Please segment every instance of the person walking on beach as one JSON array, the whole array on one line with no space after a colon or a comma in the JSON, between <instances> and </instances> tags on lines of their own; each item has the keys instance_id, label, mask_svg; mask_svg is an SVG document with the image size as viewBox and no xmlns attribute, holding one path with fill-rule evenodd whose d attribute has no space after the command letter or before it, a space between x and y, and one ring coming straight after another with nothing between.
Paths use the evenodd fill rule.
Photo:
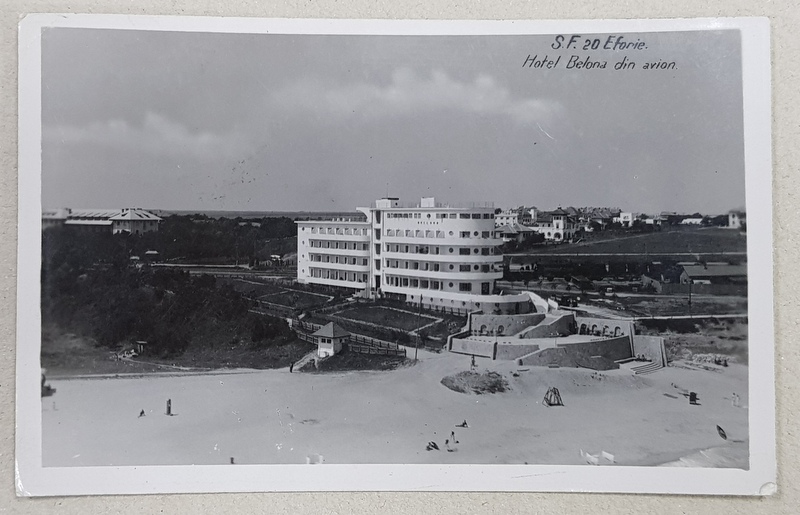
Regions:
<instances>
[{"instance_id":1,"label":"person walking on beach","mask_svg":"<svg viewBox=\"0 0 800 515\"><path fill-rule=\"evenodd\" d=\"M145 411L143 408L140 412L139 417L140 418L144 416L145 416Z\"/></svg>"},{"instance_id":2,"label":"person walking on beach","mask_svg":"<svg viewBox=\"0 0 800 515\"><path fill-rule=\"evenodd\" d=\"M289 368L289 372L292 373L293 371L294 362L291 362Z\"/></svg>"},{"instance_id":3,"label":"person walking on beach","mask_svg":"<svg viewBox=\"0 0 800 515\"><path fill-rule=\"evenodd\" d=\"M475 357L473 354L471 357L471 363L470 370L472 371L476 369L476 362Z\"/></svg>"}]
</instances>

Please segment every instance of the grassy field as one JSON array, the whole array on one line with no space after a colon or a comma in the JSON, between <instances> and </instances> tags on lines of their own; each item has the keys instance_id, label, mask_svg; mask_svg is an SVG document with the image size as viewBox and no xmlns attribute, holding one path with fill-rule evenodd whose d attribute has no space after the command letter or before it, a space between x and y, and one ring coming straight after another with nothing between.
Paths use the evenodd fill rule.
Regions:
<instances>
[{"instance_id":1,"label":"grassy field","mask_svg":"<svg viewBox=\"0 0 800 515\"><path fill-rule=\"evenodd\" d=\"M353 320L363 321L385 327L407 331L412 331L436 321L436 318L424 314L420 314L393 309L380 306L359 306L348 309L336 313L335 315L341 317Z\"/></svg>"},{"instance_id":2,"label":"grassy field","mask_svg":"<svg viewBox=\"0 0 800 515\"><path fill-rule=\"evenodd\" d=\"M537 247L531 254L573 254L579 256L584 254L635 253L658 255L668 255L686 253L709 253L746 252L746 236L737 231L718 228L700 228L674 229L665 228L664 231L642 234L621 235L615 238L604 239L600 236L595 240L572 244L550 245Z\"/></svg>"}]
</instances>

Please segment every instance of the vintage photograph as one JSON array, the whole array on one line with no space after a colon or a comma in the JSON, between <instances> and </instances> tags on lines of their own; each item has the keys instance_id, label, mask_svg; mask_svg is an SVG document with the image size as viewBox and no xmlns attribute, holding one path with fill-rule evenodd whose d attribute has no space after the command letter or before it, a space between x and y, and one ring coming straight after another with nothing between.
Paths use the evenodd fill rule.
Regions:
<instances>
[{"instance_id":1,"label":"vintage photograph","mask_svg":"<svg viewBox=\"0 0 800 515\"><path fill-rule=\"evenodd\" d=\"M63 23L40 23L37 42L35 132L39 217L19 229L33 242L27 264L37 280L29 311L38 340L27 342L26 373L35 378L36 471L62 473L170 466L207 466L208 474L235 474L239 465L305 465L317 475L333 465L390 465L511 466L517 475L539 466L557 466L593 477L622 470L632 482L600 491L660 491L635 482L650 473L687 480L675 490L717 493L712 480L729 478L727 489L746 482L752 469L774 471L774 422L753 415L774 410L771 359L773 345L771 307L753 308L771 296L771 263L771 248L751 241L771 242L769 146L752 144L753 122L746 88L763 88L768 108L769 74L756 76L745 64L769 33L734 19L707 29L662 20L652 31L644 25L551 25L535 32L500 23L487 26L397 25L251 20L240 30L159 18L114 23L80 16ZM509 489L574 490L567 480L558 488L508 483ZM755 441L772 448L772 456L753 452ZM442 475L441 489L474 489L449 483Z\"/></svg>"}]
</instances>

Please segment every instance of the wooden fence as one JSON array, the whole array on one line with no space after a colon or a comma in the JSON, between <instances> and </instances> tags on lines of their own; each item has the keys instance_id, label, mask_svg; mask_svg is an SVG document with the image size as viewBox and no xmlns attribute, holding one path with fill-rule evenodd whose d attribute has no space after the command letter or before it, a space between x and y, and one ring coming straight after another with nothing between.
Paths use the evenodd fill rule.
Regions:
<instances>
[{"instance_id":1,"label":"wooden fence","mask_svg":"<svg viewBox=\"0 0 800 515\"><path fill-rule=\"evenodd\" d=\"M351 334L346 345L348 349L353 352L366 354L381 355L406 356L406 350L394 343L356 334ZM300 339L312 343L316 343L316 339L311 335L323 326L298 320L292 320L292 327Z\"/></svg>"}]
</instances>

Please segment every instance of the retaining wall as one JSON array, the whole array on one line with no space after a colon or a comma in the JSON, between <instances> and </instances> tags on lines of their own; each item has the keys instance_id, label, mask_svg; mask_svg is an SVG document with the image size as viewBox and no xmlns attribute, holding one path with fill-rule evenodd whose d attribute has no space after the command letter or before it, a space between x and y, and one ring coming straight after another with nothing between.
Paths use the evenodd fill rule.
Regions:
<instances>
[{"instance_id":1,"label":"retaining wall","mask_svg":"<svg viewBox=\"0 0 800 515\"><path fill-rule=\"evenodd\" d=\"M546 366L552 364L569 367L586 366L590 368L611 362L632 357L631 348L631 342L628 335L616 338L582 343L559 344L554 348L548 348L536 353L521 357L518 362L521 365ZM603 356L602 360L593 359L593 356ZM616 366L609 366L606 368L616 368Z\"/></svg>"},{"instance_id":2,"label":"retaining wall","mask_svg":"<svg viewBox=\"0 0 800 515\"><path fill-rule=\"evenodd\" d=\"M498 334L505 335L513 335L523 330L527 327L538 324L545 319L544 313L528 313L530 314L510 315L477 314L471 315L471 330L475 335L484 334L495 334L490 332L502 326L504 330Z\"/></svg>"},{"instance_id":3,"label":"retaining wall","mask_svg":"<svg viewBox=\"0 0 800 515\"><path fill-rule=\"evenodd\" d=\"M630 335L635 334L635 327L634 322L630 321L587 317L576 317L576 322L579 334L596 334L594 328L601 333L598 335L603 335L604 327L607 336ZM619 330L618 334L615 332Z\"/></svg>"},{"instance_id":4,"label":"retaining wall","mask_svg":"<svg viewBox=\"0 0 800 515\"><path fill-rule=\"evenodd\" d=\"M540 346L535 344L507 344L497 343L496 359L501 360L513 360L534 352L539 350Z\"/></svg>"},{"instance_id":5,"label":"retaining wall","mask_svg":"<svg viewBox=\"0 0 800 515\"><path fill-rule=\"evenodd\" d=\"M472 355L494 359L495 357L495 350L496 344L493 342L483 342L454 338L450 341L450 352Z\"/></svg>"},{"instance_id":6,"label":"retaining wall","mask_svg":"<svg viewBox=\"0 0 800 515\"><path fill-rule=\"evenodd\" d=\"M633 356L644 355L648 360L659 363L663 366L667 366L666 354L663 337L642 335L635 335L633 338Z\"/></svg>"},{"instance_id":7,"label":"retaining wall","mask_svg":"<svg viewBox=\"0 0 800 515\"><path fill-rule=\"evenodd\" d=\"M565 335L574 334L573 325L575 321L574 314L570 313L562 315L548 323L535 327L529 329L520 333L518 338L525 339L542 338L551 337L557 335Z\"/></svg>"}]
</instances>

